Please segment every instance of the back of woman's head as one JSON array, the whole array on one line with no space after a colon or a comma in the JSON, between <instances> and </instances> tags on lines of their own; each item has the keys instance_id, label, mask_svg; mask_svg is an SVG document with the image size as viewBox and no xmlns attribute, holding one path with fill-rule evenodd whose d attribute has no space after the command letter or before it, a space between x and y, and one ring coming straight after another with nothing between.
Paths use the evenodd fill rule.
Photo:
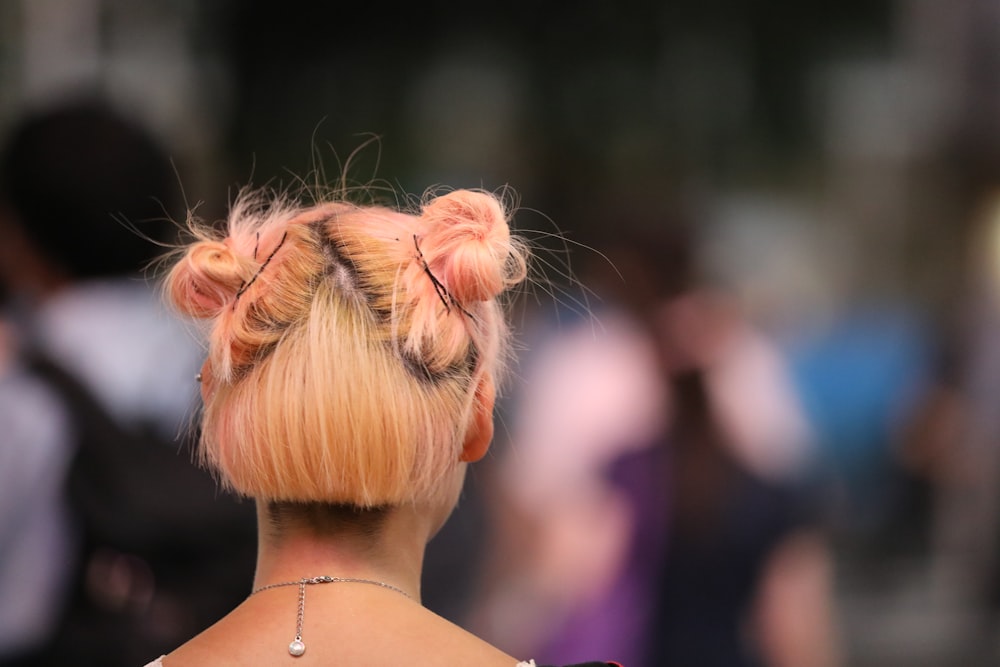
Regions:
<instances>
[{"instance_id":1,"label":"back of woman's head","mask_svg":"<svg viewBox=\"0 0 1000 667\"><path fill-rule=\"evenodd\" d=\"M526 277L526 251L521 241L510 233L504 200L488 192L460 190L426 198L417 212L337 201L304 206L260 193L244 193L232 207L226 233L202 229L167 277L168 295L178 310L208 323L208 358L203 374L202 457L228 487L241 494L268 500L315 501L370 507L433 499L459 462L481 381L501 380L509 339L500 296Z\"/></svg>"}]
</instances>

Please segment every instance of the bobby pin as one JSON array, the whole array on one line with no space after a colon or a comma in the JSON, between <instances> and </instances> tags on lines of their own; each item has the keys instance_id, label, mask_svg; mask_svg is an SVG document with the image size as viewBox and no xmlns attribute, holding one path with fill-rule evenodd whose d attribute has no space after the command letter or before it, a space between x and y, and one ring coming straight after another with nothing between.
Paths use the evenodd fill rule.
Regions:
<instances>
[{"instance_id":1,"label":"bobby pin","mask_svg":"<svg viewBox=\"0 0 1000 667\"><path fill-rule=\"evenodd\" d=\"M287 229L283 234L281 239L277 245L260 267L253 277L242 285L236 294L234 302L234 307L235 309L235 304L241 296L256 280L269 263L286 240L287 234Z\"/></svg>"},{"instance_id":2,"label":"bobby pin","mask_svg":"<svg viewBox=\"0 0 1000 667\"><path fill-rule=\"evenodd\" d=\"M431 281L439 298L444 305L448 314L451 312L450 304L454 304L460 311L471 319L475 318L453 297L447 289L436 277L431 270L419 247L417 234L413 234L413 238L418 257L423 267L424 271Z\"/></svg>"}]
</instances>

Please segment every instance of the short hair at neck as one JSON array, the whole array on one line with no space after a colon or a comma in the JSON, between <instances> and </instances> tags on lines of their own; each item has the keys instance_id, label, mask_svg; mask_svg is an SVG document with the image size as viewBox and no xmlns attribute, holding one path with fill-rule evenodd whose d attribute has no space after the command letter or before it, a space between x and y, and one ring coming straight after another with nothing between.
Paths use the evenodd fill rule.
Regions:
<instances>
[{"instance_id":1,"label":"short hair at neck","mask_svg":"<svg viewBox=\"0 0 1000 667\"><path fill-rule=\"evenodd\" d=\"M267 527L271 534L279 538L291 527L301 528L318 535L335 535L345 533L354 534L371 539L377 538L381 532L389 512L389 507L362 508L356 505L315 502L270 501L265 504L265 511L268 522Z\"/></svg>"}]
</instances>

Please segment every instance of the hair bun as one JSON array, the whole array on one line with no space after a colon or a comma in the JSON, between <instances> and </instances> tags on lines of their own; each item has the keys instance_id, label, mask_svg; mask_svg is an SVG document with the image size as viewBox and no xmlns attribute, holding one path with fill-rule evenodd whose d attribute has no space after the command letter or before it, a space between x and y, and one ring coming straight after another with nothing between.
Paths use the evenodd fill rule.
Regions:
<instances>
[{"instance_id":1,"label":"hair bun","mask_svg":"<svg viewBox=\"0 0 1000 667\"><path fill-rule=\"evenodd\" d=\"M508 261L511 255L511 240L506 211L497 197L486 192L466 190L457 190L435 198L424 205L421 217L425 224L425 233L420 242L420 249L432 272L445 286L451 295L462 304L495 298L513 282L508 275Z\"/></svg>"},{"instance_id":2,"label":"hair bun","mask_svg":"<svg viewBox=\"0 0 1000 667\"><path fill-rule=\"evenodd\" d=\"M185 256L173 269L168 280L168 289L171 300L180 311L194 317L205 318L214 316L233 299L243 283L247 270L244 262L225 243L214 241L202 241L192 245Z\"/></svg>"}]
</instances>

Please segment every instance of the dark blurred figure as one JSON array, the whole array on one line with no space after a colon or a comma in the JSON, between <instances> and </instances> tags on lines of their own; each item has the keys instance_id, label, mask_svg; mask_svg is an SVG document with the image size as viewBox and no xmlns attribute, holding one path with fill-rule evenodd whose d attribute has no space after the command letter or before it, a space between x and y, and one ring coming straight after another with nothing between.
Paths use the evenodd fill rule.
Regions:
<instances>
[{"instance_id":1,"label":"dark blurred figure","mask_svg":"<svg viewBox=\"0 0 1000 667\"><path fill-rule=\"evenodd\" d=\"M252 576L255 540L253 506L216 495L211 477L194 465L186 451L202 351L165 308L146 270L174 239L175 192L180 192L168 155L147 128L95 99L81 99L28 114L9 132L0 159L0 277L4 298L0 326L0 666L62 665L138 665L218 618L247 592L241 586Z\"/></svg>"},{"instance_id":2,"label":"dark blurred figure","mask_svg":"<svg viewBox=\"0 0 1000 667\"><path fill-rule=\"evenodd\" d=\"M910 558L916 553L927 559L931 581L942 606L984 620L981 626L989 648L976 664L997 664L995 629L1000 616L1000 410L997 406L1000 382L1000 190L994 180L973 198L964 249L960 291L941 343L932 383L903 429L898 452L901 467L908 475L920 505L918 540L908 540Z\"/></svg>"},{"instance_id":3,"label":"dark blurred figure","mask_svg":"<svg viewBox=\"0 0 1000 667\"><path fill-rule=\"evenodd\" d=\"M823 519L823 496L807 472L806 453L792 449L807 443L786 440L790 432L767 427L769 402L793 400L781 387L736 367L771 362L778 373L782 366L739 314L738 308L710 290L695 289L666 303L657 317L673 404L673 419L660 444L617 462L612 476L628 490L654 489L656 475L666 482L668 511L661 562L653 574L654 591L646 640L648 666L759 667L830 667L839 663L835 631L832 559ZM643 495L636 495L640 519L644 512Z\"/></svg>"}]
</instances>

